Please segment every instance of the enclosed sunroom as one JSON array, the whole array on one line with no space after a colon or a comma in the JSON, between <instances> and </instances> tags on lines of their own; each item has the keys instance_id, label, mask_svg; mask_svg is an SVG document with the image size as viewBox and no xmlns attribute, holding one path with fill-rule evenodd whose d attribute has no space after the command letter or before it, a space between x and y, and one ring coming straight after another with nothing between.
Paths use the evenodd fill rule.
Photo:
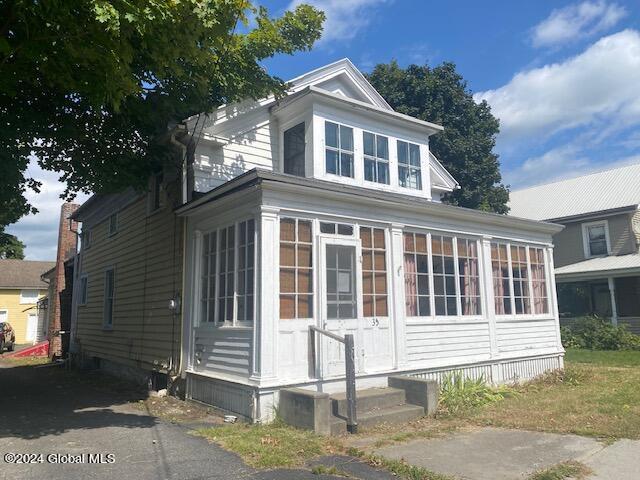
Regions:
<instances>
[{"instance_id":1,"label":"enclosed sunroom","mask_svg":"<svg viewBox=\"0 0 640 480\"><path fill-rule=\"evenodd\" d=\"M553 271L551 235L561 228L555 225L480 212L386 191L372 192L359 186L254 169L214 189L178 210L178 214L187 218L185 264L185 307L183 352L188 396L257 421L272 418L281 388L296 387L329 392L344 390L344 345L323 335L310 345L310 325L341 335L352 333L355 339L357 388L384 386L389 376L401 374L436 379L445 371L457 370L498 383L526 379L562 365L563 350L560 341Z\"/></svg>"}]
</instances>

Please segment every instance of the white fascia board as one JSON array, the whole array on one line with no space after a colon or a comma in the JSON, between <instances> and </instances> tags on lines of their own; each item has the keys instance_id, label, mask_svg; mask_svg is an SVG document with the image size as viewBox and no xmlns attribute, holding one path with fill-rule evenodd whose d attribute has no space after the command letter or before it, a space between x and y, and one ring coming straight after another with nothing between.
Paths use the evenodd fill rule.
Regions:
<instances>
[{"instance_id":1,"label":"white fascia board","mask_svg":"<svg viewBox=\"0 0 640 480\"><path fill-rule=\"evenodd\" d=\"M383 116L385 119L420 132L429 136L444 130L444 127L393 111L373 106L367 103L345 97L314 86L310 86L281 100L270 107L272 114L277 115L281 111L287 108L294 103L309 95L312 96L314 101L322 102L323 101L331 103L338 106L354 108L378 115Z\"/></svg>"},{"instance_id":2,"label":"white fascia board","mask_svg":"<svg viewBox=\"0 0 640 480\"><path fill-rule=\"evenodd\" d=\"M435 184L431 187L444 191L452 191L460 188L459 182L457 181L435 156L431 151L429 152L430 158L430 164L433 168L434 173L442 180L443 184Z\"/></svg>"}]
</instances>

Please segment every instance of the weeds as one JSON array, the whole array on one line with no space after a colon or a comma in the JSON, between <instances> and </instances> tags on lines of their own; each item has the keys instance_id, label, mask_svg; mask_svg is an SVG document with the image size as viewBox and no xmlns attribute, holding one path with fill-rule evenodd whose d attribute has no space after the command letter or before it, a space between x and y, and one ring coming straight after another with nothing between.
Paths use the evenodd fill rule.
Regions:
<instances>
[{"instance_id":1,"label":"weeds","mask_svg":"<svg viewBox=\"0 0 640 480\"><path fill-rule=\"evenodd\" d=\"M479 407L497 402L509 397L517 396L517 391L513 388L506 386L493 387L487 384L483 375L476 379L466 378L462 372L456 371L448 374L443 377L442 384L440 390L440 408L442 413L449 415L456 415L470 411Z\"/></svg>"},{"instance_id":2,"label":"weeds","mask_svg":"<svg viewBox=\"0 0 640 480\"><path fill-rule=\"evenodd\" d=\"M581 463L573 461L563 462L543 470L536 472L526 480L566 480L564 479L581 480L591 473L590 469Z\"/></svg>"}]
</instances>

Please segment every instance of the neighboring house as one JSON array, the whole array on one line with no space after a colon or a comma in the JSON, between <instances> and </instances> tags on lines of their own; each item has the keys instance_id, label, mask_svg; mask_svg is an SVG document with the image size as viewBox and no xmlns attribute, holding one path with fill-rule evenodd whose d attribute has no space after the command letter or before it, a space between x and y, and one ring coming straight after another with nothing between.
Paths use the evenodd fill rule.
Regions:
<instances>
[{"instance_id":1,"label":"neighboring house","mask_svg":"<svg viewBox=\"0 0 640 480\"><path fill-rule=\"evenodd\" d=\"M640 234L640 163L511 192L511 215L564 224L566 228L554 236L554 257L560 318L564 322L569 322L574 318L587 315L596 315L609 318L615 324L625 324L632 331L640 334L640 254L639 250Z\"/></svg>"},{"instance_id":2,"label":"neighboring house","mask_svg":"<svg viewBox=\"0 0 640 480\"><path fill-rule=\"evenodd\" d=\"M528 378L563 365L552 268L552 238L562 227L441 204L441 196L459 186L429 150L429 137L442 131L443 127L395 112L348 60L341 60L292 80L289 95L221 107L207 116L194 116L173 132L173 141L182 147L182 173L166 171L151 179L147 195L131 192L91 197L72 217L82 223L83 239L78 261L72 346L82 358L95 359L104 367L148 377L151 371L186 379L186 397L223 408L254 420L270 420L281 388L300 387L322 391L344 391L344 348L324 335L314 349L309 346L310 325L341 335L355 335L358 388L386 385L389 375L406 374L432 379L454 369L498 383Z\"/></svg>"},{"instance_id":3,"label":"neighboring house","mask_svg":"<svg viewBox=\"0 0 640 480\"><path fill-rule=\"evenodd\" d=\"M0 322L8 321L15 330L17 344L32 344L41 340L42 336L38 327L38 302L46 297L48 285L41 279L41 275L53 266L54 262L16 260L11 259L2 259L0 263Z\"/></svg>"}]
</instances>

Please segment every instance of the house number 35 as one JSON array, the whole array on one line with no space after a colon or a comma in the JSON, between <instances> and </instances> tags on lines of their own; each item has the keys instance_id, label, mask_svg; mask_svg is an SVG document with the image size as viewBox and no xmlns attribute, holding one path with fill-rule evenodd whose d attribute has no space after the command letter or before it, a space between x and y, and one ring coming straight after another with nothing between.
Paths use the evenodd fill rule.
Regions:
<instances>
[{"instance_id":1,"label":"house number 35","mask_svg":"<svg viewBox=\"0 0 640 480\"><path fill-rule=\"evenodd\" d=\"M372 322L372 326L375 327L379 326L379 320L377 318L373 318L371 322Z\"/></svg>"}]
</instances>

